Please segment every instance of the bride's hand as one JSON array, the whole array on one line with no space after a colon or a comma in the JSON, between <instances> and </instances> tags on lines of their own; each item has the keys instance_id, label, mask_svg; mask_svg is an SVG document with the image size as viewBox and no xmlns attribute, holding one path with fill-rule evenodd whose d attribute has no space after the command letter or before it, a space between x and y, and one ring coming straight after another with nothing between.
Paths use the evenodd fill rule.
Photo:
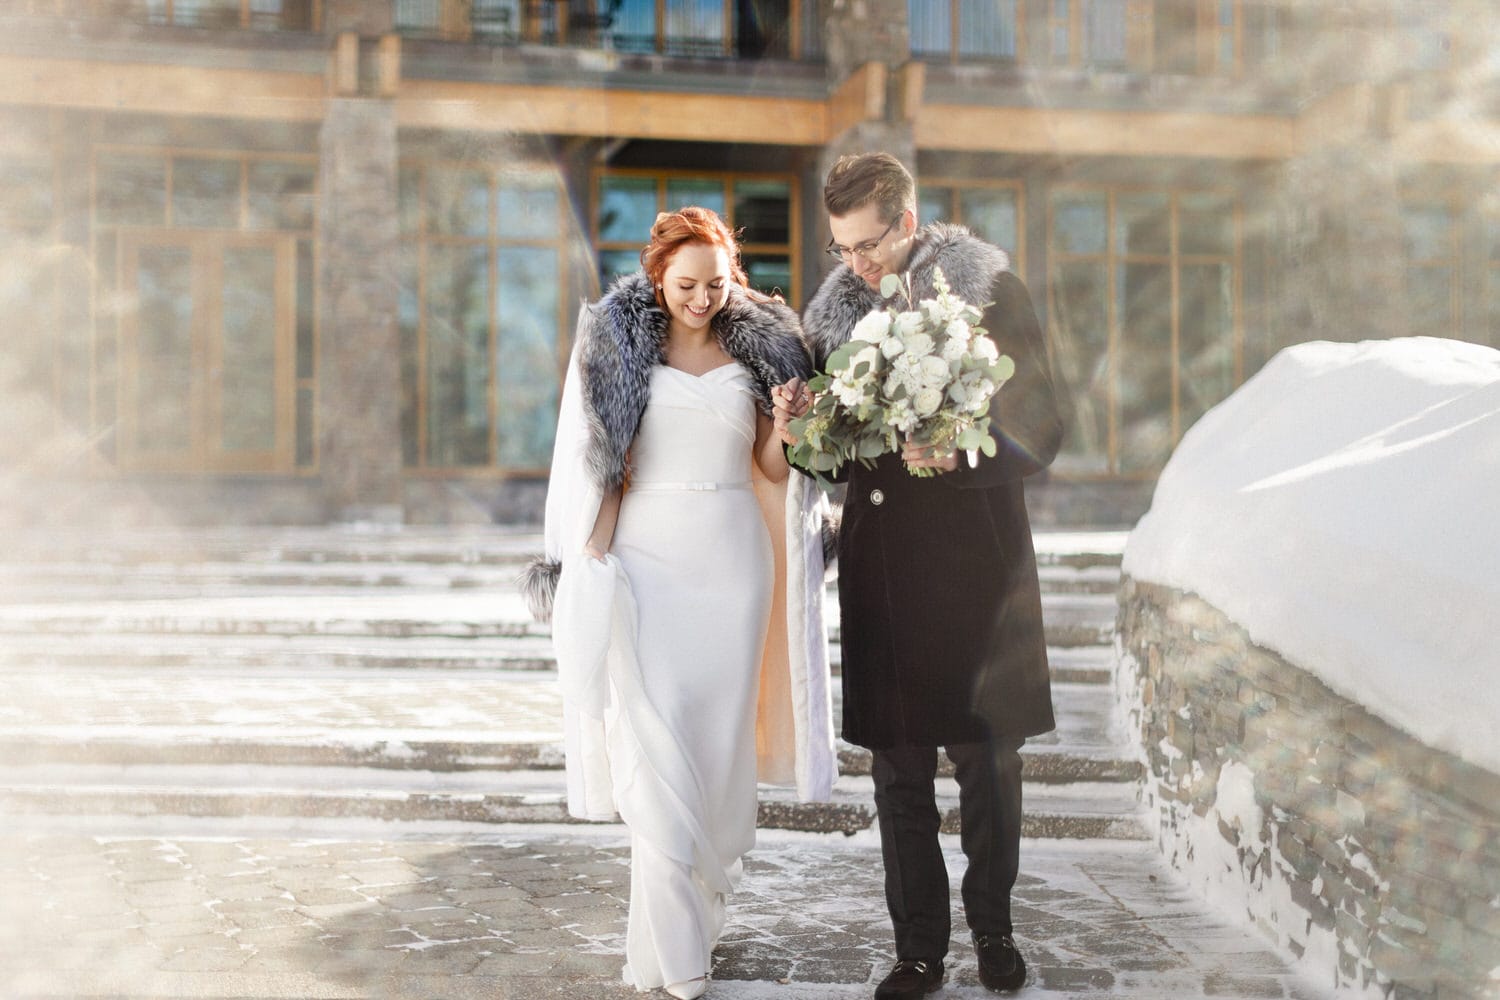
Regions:
<instances>
[{"instance_id":1,"label":"bride's hand","mask_svg":"<svg viewBox=\"0 0 1500 1000\"><path fill-rule=\"evenodd\" d=\"M787 445L795 445L798 440L789 430L790 421L804 415L811 406L811 395L804 381L799 378L794 378L781 385L774 387L771 392L773 408L773 426L780 440Z\"/></svg>"}]
</instances>

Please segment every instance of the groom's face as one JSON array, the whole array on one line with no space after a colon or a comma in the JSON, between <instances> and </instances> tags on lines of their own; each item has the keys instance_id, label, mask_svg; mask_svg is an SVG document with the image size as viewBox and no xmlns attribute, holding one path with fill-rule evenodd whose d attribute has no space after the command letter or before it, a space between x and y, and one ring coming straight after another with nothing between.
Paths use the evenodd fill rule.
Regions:
<instances>
[{"instance_id":1,"label":"groom's face","mask_svg":"<svg viewBox=\"0 0 1500 1000\"><path fill-rule=\"evenodd\" d=\"M860 277L877 291L884 274L900 274L904 270L911 246L911 238L915 230L915 215L909 210L902 211L895 219L883 215L879 203L871 202L842 216L830 216L829 222L834 248L840 251L841 259Z\"/></svg>"}]
</instances>

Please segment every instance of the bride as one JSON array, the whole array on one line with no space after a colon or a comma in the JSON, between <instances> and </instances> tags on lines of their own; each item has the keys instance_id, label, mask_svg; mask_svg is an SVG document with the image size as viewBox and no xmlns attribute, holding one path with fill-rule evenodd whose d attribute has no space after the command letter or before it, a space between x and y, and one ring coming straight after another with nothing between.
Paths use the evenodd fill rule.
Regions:
<instances>
[{"instance_id":1,"label":"bride","mask_svg":"<svg viewBox=\"0 0 1500 1000\"><path fill-rule=\"evenodd\" d=\"M631 884L624 979L641 991L664 986L676 998L698 997L706 988L713 949L725 924L725 898L739 880L742 855L754 845L758 781L795 785L803 800L828 798L835 771L822 610L823 564L818 499L811 481L789 469L770 417L772 388L811 373L794 311L748 288L733 235L713 211L692 207L658 216L641 257L642 271L619 279L599 302L584 309L564 390L546 508L545 556L528 570L528 595L539 618L550 614L564 704L569 810L582 819L623 819L631 837Z\"/></svg>"}]
</instances>

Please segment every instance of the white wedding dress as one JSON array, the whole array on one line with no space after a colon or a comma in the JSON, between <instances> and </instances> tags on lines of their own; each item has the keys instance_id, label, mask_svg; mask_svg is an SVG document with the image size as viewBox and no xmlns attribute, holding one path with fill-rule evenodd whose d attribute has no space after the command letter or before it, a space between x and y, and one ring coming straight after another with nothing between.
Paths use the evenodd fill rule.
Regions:
<instances>
[{"instance_id":1,"label":"white wedding dress","mask_svg":"<svg viewBox=\"0 0 1500 1000\"><path fill-rule=\"evenodd\" d=\"M641 991L704 976L725 921L724 896L738 883L741 856L754 845L757 798L756 716L760 666L775 582L772 543L751 483L756 411L750 373L736 361L697 376L659 364L653 371L648 404L632 448L632 471L611 548L621 565L638 611L633 670L611 670L614 680L605 725L616 809L631 831L631 886L624 979ZM633 690L619 690L622 675Z\"/></svg>"}]
</instances>

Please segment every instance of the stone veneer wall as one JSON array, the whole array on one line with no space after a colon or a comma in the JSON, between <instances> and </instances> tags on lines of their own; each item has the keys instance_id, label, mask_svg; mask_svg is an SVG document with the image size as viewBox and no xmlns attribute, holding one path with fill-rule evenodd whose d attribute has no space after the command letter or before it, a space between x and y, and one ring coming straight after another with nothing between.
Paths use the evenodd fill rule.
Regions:
<instances>
[{"instance_id":1,"label":"stone veneer wall","mask_svg":"<svg viewBox=\"0 0 1500 1000\"><path fill-rule=\"evenodd\" d=\"M1243 902L1249 916L1313 977L1368 996L1406 998L1500 996L1500 776L1417 742L1336 693L1312 675L1251 642L1244 629L1194 595L1125 578L1120 595L1120 702L1142 744L1148 767L1146 799L1156 815L1155 836L1169 860L1222 902ZM1235 792L1253 783L1253 805Z\"/></svg>"}]
</instances>

